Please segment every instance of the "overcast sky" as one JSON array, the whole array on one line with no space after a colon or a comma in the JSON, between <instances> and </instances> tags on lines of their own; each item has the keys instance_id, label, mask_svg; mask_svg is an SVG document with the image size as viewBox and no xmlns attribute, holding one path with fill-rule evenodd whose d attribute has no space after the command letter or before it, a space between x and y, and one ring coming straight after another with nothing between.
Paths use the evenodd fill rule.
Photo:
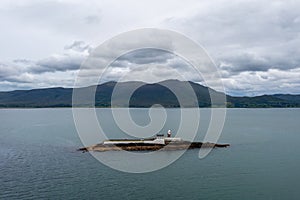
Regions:
<instances>
[{"instance_id":1,"label":"overcast sky","mask_svg":"<svg viewBox=\"0 0 300 200\"><path fill-rule=\"evenodd\" d=\"M235 1L209 0L205 1L199 0L153 0L149 1L131 0L117 1L111 0L79 1L59 0L54 1L24 0L16 1L0 0L0 7L0 91L61 86L66 87L72 87L81 62L101 43L120 33L135 29L148 27L170 29L184 34L203 46L219 68L227 93L234 95L255 95L281 93L287 93L300 94L300 0L291 1L287 0L278 1L274 0L265 1L261 0L243 0ZM167 52L150 50L145 50L125 55L114 63L115 68L109 71L108 78L115 79L121 75L128 74L132 77L146 77L149 73L158 80L165 78L172 78L175 73L184 74L186 78L195 81L201 81L186 71L186 63L179 58ZM146 70L135 70L139 67Z\"/></svg>"}]
</instances>

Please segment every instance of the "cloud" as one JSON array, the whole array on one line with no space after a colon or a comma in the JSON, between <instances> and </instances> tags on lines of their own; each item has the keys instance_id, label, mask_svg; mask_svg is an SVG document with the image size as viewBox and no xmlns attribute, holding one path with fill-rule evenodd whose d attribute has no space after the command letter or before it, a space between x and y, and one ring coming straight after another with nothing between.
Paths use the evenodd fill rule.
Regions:
<instances>
[{"instance_id":1,"label":"cloud","mask_svg":"<svg viewBox=\"0 0 300 200\"><path fill-rule=\"evenodd\" d=\"M104 59L111 59L104 57L93 57L92 61L89 61L87 65L88 66L81 70L81 77L83 81L81 84L83 86L96 84L101 73L100 83L108 81L142 81L151 83L161 81L168 79L191 80L200 80L199 75L192 66L189 65L186 61L174 54L163 50L150 48L146 48L132 51L123 55L119 57L110 65L106 68L99 66L107 60Z\"/></svg>"},{"instance_id":2,"label":"cloud","mask_svg":"<svg viewBox=\"0 0 300 200\"><path fill-rule=\"evenodd\" d=\"M172 53L163 50L150 48L141 49L130 52L118 58L105 72L102 78L106 81L111 80L119 81L119 79L122 81L129 81L136 80L151 83L162 81L168 79L189 80L199 82L203 80L200 74L190 65L183 59L176 55Z\"/></svg>"},{"instance_id":3,"label":"cloud","mask_svg":"<svg viewBox=\"0 0 300 200\"><path fill-rule=\"evenodd\" d=\"M21 89L35 88L39 86L44 87L48 87L59 86L60 83L62 87L63 86L72 87L75 79L75 75L79 69L82 62L86 59L90 52L93 48L82 41L76 41L70 45L66 45L63 52L59 54L54 54L48 57L38 60L16 59L12 61L0 61L0 83L3 87L0 86L0 89L5 90L9 90L14 84L16 89ZM57 84L53 81L50 80L57 80ZM62 77L65 73L66 78ZM72 76L72 82L70 79ZM65 83L69 83L66 86ZM3 86L8 86L7 88ZM50 74L51 78L49 76Z\"/></svg>"},{"instance_id":4,"label":"cloud","mask_svg":"<svg viewBox=\"0 0 300 200\"><path fill-rule=\"evenodd\" d=\"M74 1L51 1L47 0L42 2L40 1L26 1L13 4L10 4L3 9L1 9L2 15L9 16L11 20L16 21L23 21L24 19L28 22L30 22L30 25L49 29L67 33L78 33L78 28L89 30L93 29L93 25L101 23L102 13L101 9L97 6L93 6L88 3L82 3Z\"/></svg>"},{"instance_id":5,"label":"cloud","mask_svg":"<svg viewBox=\"0 0 300 200\"><path fill-rule=\"evenodd\" d=\"M199 7L195 7L195 11L186 17L174 17L166 19L164 23L166 26L179 29L187 33L203 45L219 64L225 64L231 72L256 71L266 71L269 69L291 69L299 67L299 61L300 29L300 1L294 1L225 1L214 0L209 3L202 3Z\"/></svg>"},{"instance_id":6,"label":"cloud","mask_svg":"<svg viewBox=\"0 0 300 200\"><path fill-rule=\"evenodd\" d=\"M104 41L121 32L138 28L149 27L168 28L183 33L203 46L211 56L219 68L228 93L238 95L272 93L300 93L299 89L300 47L300 2L291 0L284 1L280 0L271 1L265 0L241 0L231 1L219 0L203 1L193 0L188 3L181 1L163 1L156 0L147 2L133 1L128 1L121 6L115 6L116 2L107 0L86 2L82 0L72 1L43 1L29 0L12 2L4 0L0 4L0 27L6 27L1 30L0 42L4 48L0 55L0 90L40 87L50 87L55 85L70 86L82 62L92 53L94 48L88 44L96 46ZM140 79L152 82L163 79L184 77L193 81L203 83L202 78L179 57L161 50L148 49L130 52L122 56L112 64L113 67L106 72L106 80L114 80L126 75L127 80ZM129 41L124 41L120 48L109 47L104 50L103 57L95 59L91 64L91 68L85 74L87 80L92 80L98 67L108 59L122 51L122 45L125 50L131 45ZM166 38L158 38L149 34L148 43L164 44L169 47L173 43ZM138 35L131 40L139 43L140 39Z\"/></svg>"},{"instance_id":7,"label":"cloud","mask_svg":"<svg viewBox=\"0 0 300 200\"><path fill-rule=\"evenodd\" d=\"M70 45L66 45L62 54L55 54L43 59L41 59L35 62L36 67L34 67L32 72L37 73L49 72L62 71L77 70L79 69L81 64L88 56L89 55L93 48L82 41L75 41Z\"/></svg>"},{"instance_id":8,"label":"cloud","mask_svg":"<svg viewBox=\"0 0 300 200\"><path fill-rule=\"evenodd\" d=\"M77 71L68 71L66 72L47 72L40 74L34 74L25 72L16 76L12 76L8 77L4 80L0 80L0 91L9 91L19 89L45 88L52 87L73 87Z\"/></svg>"},{"instance_id":9,"label":"cloud","mask_svg":"<svg viewBox=\"0 0 300 200\"><path fill-rule=\"evenodd\" d=\"M274 69L270 69L266 71L250 72L248 71L237 74L229 78L224 78L223 81L226 88L227 93L234 95L242 96L247 95L253 96L267 94L285 93L300 94L300 83L299 79L300 75L300 68L295 69L285 70Z\"/></svg>"},{"instance_id":10,"label":"cloud","mask_svg":"<svg viewBox=\"0 0 300 200\"><path fill-rule=\"evenodd\" d=\"M73 50L79 52L84 52L86 51L90 53L90 50L91 52L93 48L91 46L87 45L86 45L84 41L74 41L73 44L69 45L67 45L63 48L66 50Z\"/></svg>"},{"instance_id":11,"label":"cloud","mask_svg":"<svg viewBox=\"0 0 300 200\"><path fill-rule=\"evenodd\" d=\"M49 57L38 61L36 64L42 68L36 68L35 72L39 73L49 71L53 71L51 72L58 71L62 71L75 70L79 69L81 64L83 61L83 60L88 56L83 54L77 53L69 53L67 54L59 54L53 55Z\"/></svg>"},{"instance_id":12,"label":"cloud","mask_svg":"<svg viewBox=\"0 0 300 200\"><path fill-rule=\"evenodd\" d=\"M266 58L263 58L256 55L254 54L247 53L243 54L234 56L229 59L225 59L221 61L220 66L221 69L225 70L230 73L238 73L246 71L266 71L273 66L271 66L271 65Z\"/></svg>"},{"instance_id":13,"label":"cloud","mask_svg":"<svg viewBox=\"0 0 300 200\"><path fill-rule=\"evenodd\" d=\"M84 18L86 23L89 24L99 24L101 20L101 18L97 15L90 15Z\"/></svg>"},{"instance_id":14,"label":"cloud","mask_svg":"<svg viewBox=\"0 0 300 200\"><path fill-rule=\"evenodd\" d=\"M235 95L254 95L268 93L300 93L299 85L300 83L299 75L300 61L300 19L300 1L260 1L256 0L252 1L233 1L211 0L213 1L199 3L193 10L189 10L189 14L179 16L172 16L165 19L163 25L170 28L184 32L190 37L196 40L204 46L219 67L221 73L228 93Z\"/></svg>"},{"instance_id":15,"label":"cloud","mask_svg":"<svg viewBox=\"0 0 300 200\"><path fill-rule=\"evenodd\" d=\"M124 61L129 63L142 64L149 64L158 63L160 64L167 63L168 60L174 58L174 56L173 54L163 50L158 49L146 48L148 49L144 49L136 50L132 52L130 52L120 57L118 60L120 62Z\"/></svg>"}]
</instances>

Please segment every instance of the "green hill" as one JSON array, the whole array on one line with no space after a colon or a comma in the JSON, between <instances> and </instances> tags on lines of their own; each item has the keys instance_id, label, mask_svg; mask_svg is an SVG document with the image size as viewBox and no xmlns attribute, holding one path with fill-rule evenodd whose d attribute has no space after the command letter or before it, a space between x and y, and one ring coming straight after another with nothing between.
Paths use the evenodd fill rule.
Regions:
<instances>
[{"instance_id":1,"label":"green hill","mask_svg":"<svg viewBox=\"0 0 300 200\"><path fill-rule=\"evenodd\" d=\"M114 99L116 106L121 107L127 106L126 103L126 94L134 88L138 88L132 95L129 102L129 107L150 107L155 104L159 104L165 107L180 107L180 105L176 97L168 88L169 87L174 88L181 97L181 107L194 107L196 106L203 107L210 107L211 103L209 94L214 95L218 102L216 106L221 106L225 104L229 107L248 108L283 107L300 107L300 95L280 94L256 96L254 97L235 97L226 95L227 99L225 103L222 99L223 94L212 89L193 82L188 82L195 92L198 101L191 102L192 97L186 92L185 87L186 82L175 80L167 80L159 83L149 84L135 81L118 83L118 87L120 91ZM35 89L29 90L20 90L5 92L0 92L0 107L5 108L22 108L45 107L72 107L72 88L63 88L58 88ZM95 106L100 107L111 107L111 98L116 82L108 82L100 85L81 88L79 89L83 92L87 92L92 89L96 89L95 100Z\"/></svg>"}]
</instances>

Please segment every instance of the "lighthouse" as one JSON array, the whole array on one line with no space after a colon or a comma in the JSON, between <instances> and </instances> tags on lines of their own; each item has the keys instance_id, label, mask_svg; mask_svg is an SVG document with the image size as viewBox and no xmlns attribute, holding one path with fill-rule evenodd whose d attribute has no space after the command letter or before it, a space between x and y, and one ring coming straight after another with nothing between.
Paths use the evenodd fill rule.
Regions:
<instances>
[{"instance_id":1,"label":"lighthouse","mask_svg":"<svg viewBox=\"0 0 300 200\"><path fill-rule=\"evenodd\" d=\"M171 130L168 130L167 137L171 137Z\"/></svg>"}]
</instances>

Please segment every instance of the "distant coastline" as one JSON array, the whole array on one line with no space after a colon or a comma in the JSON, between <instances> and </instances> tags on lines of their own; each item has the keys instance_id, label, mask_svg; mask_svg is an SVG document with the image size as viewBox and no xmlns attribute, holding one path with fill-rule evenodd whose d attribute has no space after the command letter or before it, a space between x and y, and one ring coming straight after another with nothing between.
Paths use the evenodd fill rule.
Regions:
<instances>
[{"instance_id":1,"label":"distant coastline","mask_svg":"<svg viewBox=\"0 0 300 200\"><path fill-rule=\"evenodd\" d=\"M211 105L210 98L210 93L216 97L224 97L225 94L193 82L189 82L193 89L197 97L198 105L191 104L187 101L184 105L180 105L175 95L167 88L159 84L160 83L149 84L141 82L123 82L118 84L126 91L126 90L130 91L137 83L141 85L133 94L129 103L129 107L135 108L147 108L151 107L155 104L159 104L166 108L188 108L197 107L201 108L218 107L237 108L300 108L300 95L284 94L265 95L250 97L238 97L226 95L226 102L221 102L217 105ZM5 92L0 92L0 108L64 108L68 108L72 107L72 88L60 88L31 89L33 90L20 90ZM92 86L80 88L83 91L95 90L95 104L79 105L75 105L75 107L86 107L107 108L111 108L111 96L116 83L117 82L108 82L97 86ZM175 80L165 80L164 85L169 84L175 87L180 87L187 82ZM113 107L120 108L128 107L128 105L121 103ZM123 96L119 96L118 102L126 102Z\"/></svg>"}]
</instances>

